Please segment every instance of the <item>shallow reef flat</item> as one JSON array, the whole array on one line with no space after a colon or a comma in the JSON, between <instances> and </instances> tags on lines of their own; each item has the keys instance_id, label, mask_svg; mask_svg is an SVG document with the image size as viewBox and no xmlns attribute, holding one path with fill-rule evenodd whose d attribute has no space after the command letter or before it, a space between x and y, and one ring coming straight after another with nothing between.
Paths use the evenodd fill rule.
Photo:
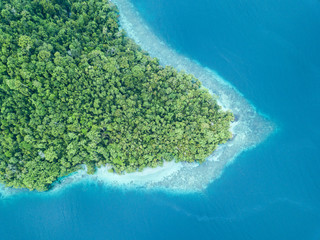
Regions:
<instances>
[{"instance_id":1,"label":"shallow reef flat","mask_svg":"<svg viewBox=\"0 0 320 240\"><path fill-rule=\"evenodd\" d=\"M266 139L275 129L275 125L264 115L258 113L253 105L251 105L237 89L221 78L218 74L211 70L202 66L198 63L185 57L169 47L156 36L150 29L133 6L128 0L111 0L118 8L120 12L120 25L135 42L152 56L158 58L162 65L169 65L174 67L179 70L192 74L202 82L204 86L213 94L217 96L219 105L225 110L229 110L235 115L235 121L232 123L231 130L234 137L225 144L219 146L218 148L203 164L166 162L162 167L152 168L147 168L142 172L138 172L122 175L113 174L108 171L110 166L99 168L94 175L87 175L85 167L76 173L57 181L49 192L53 193L58 191L73 183L77 183L87 181L99 182L108 186L129 188L150 189L157 189L182 193L197 192L204 190L210 183L220 176L224 168L236 158L241 152L254 147ZM20 191L2 188L0 186L0 194L4 197Z\"/></svg>"}]
</instances>

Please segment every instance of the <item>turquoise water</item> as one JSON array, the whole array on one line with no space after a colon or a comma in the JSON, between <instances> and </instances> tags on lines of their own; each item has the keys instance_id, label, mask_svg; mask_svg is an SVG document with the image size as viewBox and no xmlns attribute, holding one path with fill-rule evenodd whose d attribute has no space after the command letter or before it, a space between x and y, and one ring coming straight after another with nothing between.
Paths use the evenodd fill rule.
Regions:
<instances>
[{"instance_id":1,"label":"turquoise water","mask_svg":"<svg viewBox=\"0 0 320 240\"><path fill-rule=\"evenodd\" d=\"M232 0L199 1L183 0L168 1L162 0L134 0L134 4L153 32L165 42L182 54L215 71L234 86L261 112L267 114L277 126L279 130L256 148L243 153L225 170L221 177L212 183L201 193L183 195L154 191L122 190L118 188L108 187L98 181L83 181L58 191L46 194L20 193L0 200L0 239L8 240L61 239L217 239L225 240L250 239L279 239L316 240L320 239L320 128L318 124L320 112L320 2L316 0L284 0L280 1Z\"/></svg>"}]
</instances>

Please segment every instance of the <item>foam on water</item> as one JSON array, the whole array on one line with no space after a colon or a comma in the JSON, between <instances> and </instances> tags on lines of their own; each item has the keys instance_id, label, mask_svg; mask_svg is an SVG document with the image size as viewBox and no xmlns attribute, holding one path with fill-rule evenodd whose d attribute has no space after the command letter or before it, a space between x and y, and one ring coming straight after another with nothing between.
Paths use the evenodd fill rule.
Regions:
<instances>
[{"instance_id":1,"label":"foam on water","mask_svg":"<svg viewBox=\"0 0 320 240\"><path fill-rule=\"evenodd\" d=\"M234 113L236 120L231 127L233 138L225 144L220 146L203 164L195 164L166 162L162 167L152 168L148 168L141 172L119 175L108 172L109 166L99 168L96 174L92 176L87 175L85 170L81 170L70 176L58 181L54 184L52 192L56 192L68 185L72 183L84 181L97 181L109 186L124 187L128 188L137 187L145 189L163 189L171 191L184 192L196 192L205 189L208 184L220 176L224 167L243 151L253 147L265 140L273 131L275 127L265 116L258 114L255 108L229 83L223 80L218 74L211 70L202 66L198 63L189 59L173 50L162 41L152 32L136 10L128 0L111 0L116 4L120 11L120 22L121 26L133 40L153 57L157 57L162 65L169 65L192 74L202 82L204 86L212 93L218 96L218 102L224 110L230 110ZM7 195L10 191L6 188L0 187L0 195Z\"/></svg>"}]
</instances>

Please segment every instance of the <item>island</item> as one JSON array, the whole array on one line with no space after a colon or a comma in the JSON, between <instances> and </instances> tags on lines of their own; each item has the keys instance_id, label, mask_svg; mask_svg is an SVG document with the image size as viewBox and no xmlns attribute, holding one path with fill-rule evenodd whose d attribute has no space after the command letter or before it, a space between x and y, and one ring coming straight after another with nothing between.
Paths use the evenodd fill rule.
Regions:
<instances>
[{"instance_id":1,"label":"island","mask_svg":"<svg viewBox=\"0 0 320 240\"><path fill-rule=\"evenodd\" d=\"M1 0L0 5L0 143L0 182L9 187L22 188L40 191L47 191L54 181L73 172L86 165L89 174L93 174L98 167L108 164L116 174L124 174L162 165L164 161L189 162L201 163L216 150L217 146L231 139L230 123L235 119L230 111L223 111L217 103L217 98L209 93L194 76L167 66L162 66L156 58L152 58L121 30L118 19L119 13L115 5L107 0Z\"/></svg>"}]
</instances>

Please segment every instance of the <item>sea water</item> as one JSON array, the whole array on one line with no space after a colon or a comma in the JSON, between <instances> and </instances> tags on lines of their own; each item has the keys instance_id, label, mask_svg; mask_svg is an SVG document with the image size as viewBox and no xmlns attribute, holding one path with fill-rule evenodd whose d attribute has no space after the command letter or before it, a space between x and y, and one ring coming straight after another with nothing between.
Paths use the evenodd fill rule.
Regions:
<instances>
[{"instance_id":1,"label":"sea water","mask_svg":"<svg viewBox=\"0 0 320 240\"><path fill-rule=\"evenodd\" d=\"M188 170L185 180L178 182L183 175L168 182L161 181L173 172L161 171L145 173L145 179L159 177L154 185L169 188L200 190L187 194L164 191L154 187L144 188L146 181L140 180L139 188L118 188L119 181L101 172L89 180L84 171L62 180L56 186L54 190L46 194L23 192L5 197L0 202L0 239L197 239L320 239L320 180L319 176L320 132L318 125L320 102L320 45L320 2L315 0L250 1L221 0L209 1L171 0L134 0L135 9L122 15L122 24L137 41L155 56L160 57L160 61L182 69L186 68L203 81L205 86L214 91L218 87L211 85L212 81L204 82L212 77L228 89L238 89L237 94L242 100L240 107L246 106L254 120L249 124L245 136L258 136L252 141L239 141L239 143L250 143L240 148L253 146L277 127L278 131L262 143L238 156L224 171L221 177L208 185L221 169L211 169L225 154L214 156L207 168L197 170L192 176ZM229 101L225 99L231 96L217 93L223 106L229 109L240 100ZM117 0L121 12L131 8L127 1ZM139 39L141 23L148 26L149 33ZM166 166L177 174L182 166ZM162 42L162 49L152 47L158 40ZM236 152L232 152L227 159L232 159ZM255 112L268 114L267 118ZM142 19L138 20L136 10ZM114 184L105 185L112 180ZM231 83L222 82L221 78Z\"/></svg>"}]
</instances>

